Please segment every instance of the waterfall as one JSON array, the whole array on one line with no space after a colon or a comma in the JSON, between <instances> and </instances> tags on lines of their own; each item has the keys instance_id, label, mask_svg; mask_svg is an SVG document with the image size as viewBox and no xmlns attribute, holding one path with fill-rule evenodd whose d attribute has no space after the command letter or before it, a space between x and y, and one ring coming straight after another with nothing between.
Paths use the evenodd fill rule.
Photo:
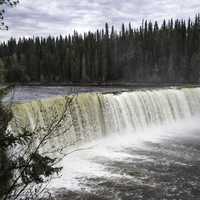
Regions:
<instances>
[{"instance_id":1,"label":"waterfall","mask_svg":"<svg viewBox=\"0 0 200 200\"><path fill-rule=\"evenodd\" d=\"M170 123L178 120L192 117L192 116L200 114L200 88L167 88L165 89L138 90L116 94L89 93L85 93L75 96L70 103L67 101L73 97L56 97L45 100L40 100L21 103L17 103L13 105L14 119L10 126L17 126L17 128L28 127L33 130L36 129L41 131L41 136L43 133L43 127L47 128L62 117L63 118L60 123L57 132L57 137L50 138L51 147L57 145L73 145L79 143L87 142L107 135L113 133L117 133L122 134L126 130L132 131L148 127L154 125L161 125L164 123Z\"/></svg>"}]
</instances>

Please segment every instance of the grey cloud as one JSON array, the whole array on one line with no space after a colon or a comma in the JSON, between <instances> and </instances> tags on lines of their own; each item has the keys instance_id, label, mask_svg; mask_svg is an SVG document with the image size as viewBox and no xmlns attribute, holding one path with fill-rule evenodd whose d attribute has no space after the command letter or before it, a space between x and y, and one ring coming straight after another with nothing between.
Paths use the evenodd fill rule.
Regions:
<instances>
[{"instance_id":1,"label":"grey cloud","mask_svg":"<svg viewBox=\"0 0 200 200\"><path fill-rule=\"evenodd\" d=\"M46 36L50 34L55 35L71 33L75 29L82 32L104 27L105 21L117 27L117 28L121 27L121 24L131 22L135 26L140 26L142 19L155 20L159 21L170 18L188 18L189 16L193 17L198 12L200 12L200 4L199 0L31 0L21 0L20 4L15 9L8 9L6 20L10 28L10 30L6 32L0 32L1 41L13 36L14 37L26 36L27 37L35 35L42 36Z\"/></svg>"}]
</instances>

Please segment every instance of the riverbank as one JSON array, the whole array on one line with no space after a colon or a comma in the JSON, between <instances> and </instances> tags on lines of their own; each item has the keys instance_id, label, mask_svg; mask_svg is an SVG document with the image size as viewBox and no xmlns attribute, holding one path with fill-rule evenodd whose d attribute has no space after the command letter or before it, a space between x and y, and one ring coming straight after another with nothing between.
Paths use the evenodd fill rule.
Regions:
<instances>
[{"instance_id":1,"label":"riverbank","mask_svg":"<svg viewBox=\"0 0 200 200\"><path fill-rule=\"evenodd\" d=\"M147 87L174 87L192 87L199 86L200 84L200 83L194 82L181 82L177 83L173 82L166 83L152 82L124 82L117 81L119 82L39 82L21 83L0 83L0 88L12 84L10 85L21 86L66 86L85 87L125 87L127 88L132 87L136 88Z\"/></svg>"}]
</instances>

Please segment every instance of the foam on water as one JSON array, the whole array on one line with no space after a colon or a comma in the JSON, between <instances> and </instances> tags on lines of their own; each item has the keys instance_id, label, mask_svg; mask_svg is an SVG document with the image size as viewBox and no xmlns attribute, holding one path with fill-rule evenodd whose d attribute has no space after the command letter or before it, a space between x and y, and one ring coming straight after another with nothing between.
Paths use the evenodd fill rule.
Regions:
<instances>
[{"instance_id":1,"label":"foam on water","mask_svg":"<svg viewBox=\"0 0 200 200\"><path fill-rule=\"evenodd\" d=\"M141 90L130 92L124 92L120 94L102 94L100 93L82 94L73 99L67 110L65 108L68 97L57 97L46 100L35 101L17 104L13 106L14 115L16 121L11 124L11 128L22 127L28 127L33 130L36 127L48 127L51 122L58 120L60 115L65 111L65 116L56 133L58 137L52 137L43 147L43 152L49 152L58 147L66 148L66 153L73 152L64 158L60 165L64 167L62 171L62 177L51 182L50 187L55 188L59 188L63 187L72 190L91 189L88 185L88 178L100 178L105 177L116 180L134 178L123 171L123 167L116 170L108 167L106 163L113 162L120 162L127 163L131 160L147 161L151 162L153 158L148 155L137 154L137 150L149 150L149 152L166 151L166 155L172 155L176 157L184 157L184 159L189 160L191 156L190 151L186 153L180 144L178 148L181 151L176 151L176 146L171 150L160 149L156 146L146 145L149 143L160 144L164 141L173 138L183 139L199 138L200 125L199 124L200 104L200 88L184 88L180 89L172 88L167 89ZM134 177L135 182L142 183L142 180ZM178 163L184 164L184 162L176 161ZM41 137L45 133L41 132Z\"/></svg>"},{"instance_id":2,"label":"foam on water","mask_svg":"<svg viewBox=\"0 0 200 200\"><path fill-rule=\"evenodd\" d=\"M200 127L199 123L200 117L197 117L189 119L180 121L169 125L169 124L163 126L147 128L146 130L134 133L135 134L127 132L123 136L119 135L113 135L97 141L83 145L80 147L80 150L73 153L64 158L60 165L64 167L62 171L62 177L56 180L53 180L51 184L50 183L50 188L65 188L69 190L75 190L75 191L84 189L88 191L92 190L87 185L87 180L85 183L83 179L95 178L102 177L110 179L120 179L127 178L133 179L133 177L126 174L120 173L120 171L113 172L113 171L103 165L104 159L105 162L112 161L110 162L117 161L125 163L129 163L129 160L132 159L148 162L153 161L152 159L144 155L130 154L125 151L127 149L140 149L147 150L156 151L156 149L149 149L150 147L146 145L146 142L161 144L164 141L168 139L179 138L181 142L182 138L193 138L195 141L195 137L199 137ZM179 156L183 156L182 154L178 155L178 152L168 151L167 154L174 154L178 157ZM99 160L103 160L101 164L99 164ZM180 162L180 166L185 164ZM185 158L188 156L184 153ZM135 180L137 182L136 177ZM142 180L138 180L139 182Z\"/></svg>"},{"instance_id":3,"label":"foam on water","mask_svg":"<svg viewBox=\"0 0 200 200\"><path fill-rule=\"evenodd\" d=\"M62 121L61 127L57 131L61 133L60 137L54 138L49 142L49 150L56 144L66 146L88 142L113 134L118 134L123 135L126 131L133 133L152 126L159 126L168 123L172 123L181 119L185 119L200 114L200 88L186 88L180 89L172 88L174 89L146 90L142 91L126 92L117 95L111 94L90 93L85 94L81 94L74 98L72 103L68 107L65 113L65 117ZM18 127L29 127L34 130L37 126L42 127L47 127L54 121L58 120L65 110L66 102L70 97L55 97L47 100L35 101L17 104L13 106L14 115L17 120ZM12 124L16 126L16 121Z\"/></svg>"}]
</instances>

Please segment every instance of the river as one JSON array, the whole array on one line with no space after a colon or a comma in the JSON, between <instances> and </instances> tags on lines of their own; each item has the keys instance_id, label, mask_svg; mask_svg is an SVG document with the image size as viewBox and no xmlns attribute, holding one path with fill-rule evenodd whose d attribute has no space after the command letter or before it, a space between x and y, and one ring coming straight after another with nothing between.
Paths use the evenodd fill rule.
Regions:
<instances>
[{"instance_id":1,"label":"river","mask_svg":"<svg viewBox=\"0 0 200 200\"><path fill-rule=\"evenodd\" d=\"M70 121L73 124L69 131L58 137L51 140L45 149L50 149L56 146L71 146L67 151L68 155L64 158L60 164L63 168L61 177L51 181L49 187L57 200L71 199L140 200L183 200L195 200L200 199L200 126L199 122L200 106L200 88L180 88L138 89L134 91L125 89L99 88L101 89L91 88L47 87L33 88L31 87L26 87L22 88L18 88L15 93L13 110L16 118L25 125L34 128L37 122L41 125L46 125L46 123L54 118L53 113L60 114L65 101L64 95L77 94L73 102L68 113L68 121L62 124L65 130Z\"/></svg>"}]
</instances>

